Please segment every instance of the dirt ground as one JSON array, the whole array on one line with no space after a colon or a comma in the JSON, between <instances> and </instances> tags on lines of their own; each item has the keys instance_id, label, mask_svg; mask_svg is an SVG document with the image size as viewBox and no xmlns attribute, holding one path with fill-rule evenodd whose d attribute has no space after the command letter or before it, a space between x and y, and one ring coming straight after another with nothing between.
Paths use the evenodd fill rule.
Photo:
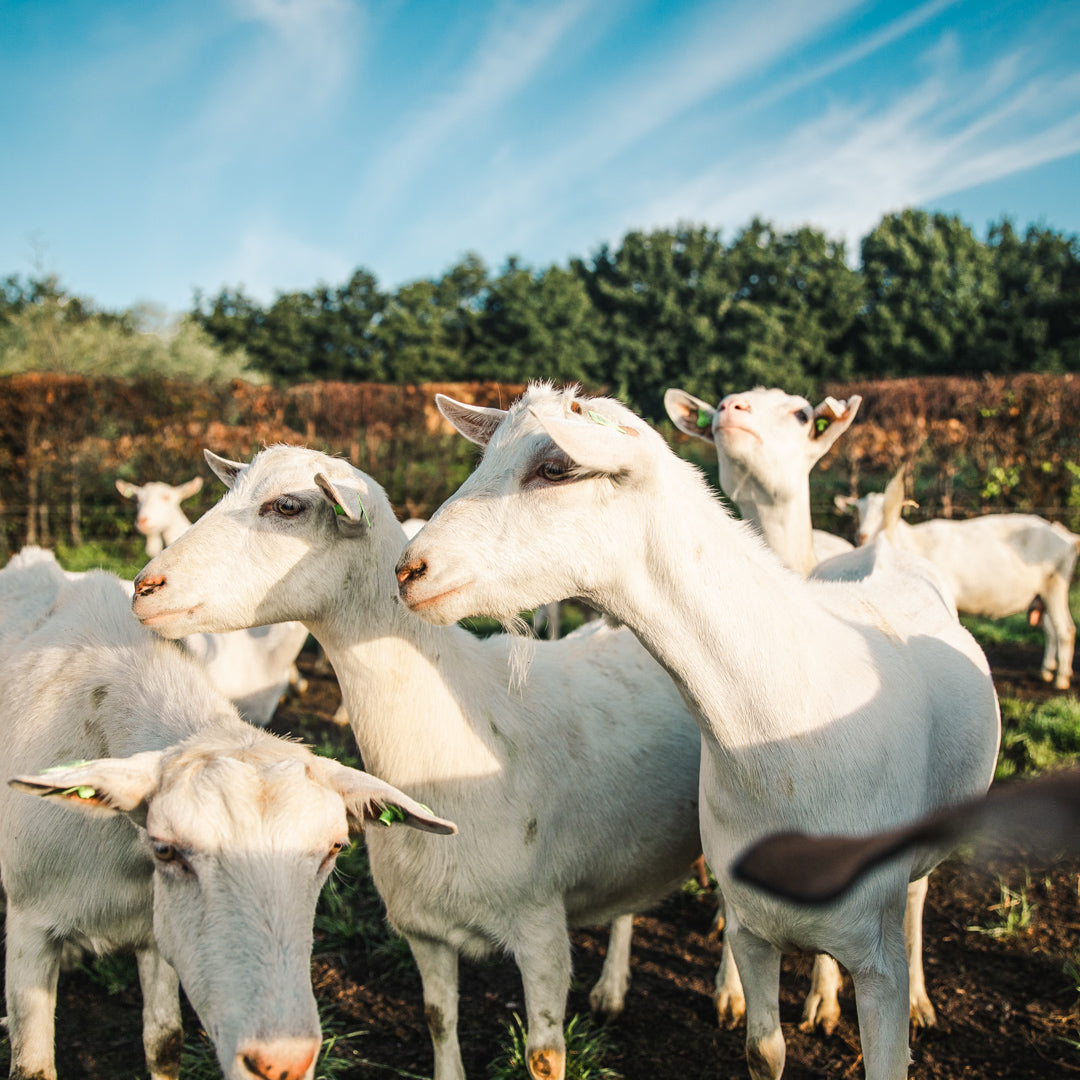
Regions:
<instances>
[{"instance_id":1,"label":"dirt ground","mask_svg":"<svg viewBox=\"0 0 1080 1080\"><path fill-rule=\"evenodd\" d=\"M1065 974L1066 962L1080 959L1080 858L1051 866L969 865L955 856L933 873L925 917L927 984L938 1015L937 1027L913 1033L911 1076L936 1080L959 1077L1043 1080L1080 1074L1078 980ZM626 1080L697 1080L747 1076L742 1032L718 1029L710 996L720 948L708 935L715 904L713 896L680 894L636 920L631 986L624 1015L606 1026L609 1047L602 1063ZM431 1058L418 977L413 966L344 952L317 955L312 968L317 998L334 1004L346 1032L363 1032L349 1039L349 1078L430 1077ZM61 1078L100 1080L143 1076L137 987L112 997L78 971L63 977L57 1021L58 1064ZM843 1021L831 1037L797 1030L810 967L810 957L792 955L783 962L781 1010L787 1042L787 1080L863 1076L850 980L842 996ZM466 1070L479 1080L504 1046L507 1021L523 1010L520 982L512 962L503 960L479 964L462 962L460 1033ZM1033 648L996 650L990 657L1002 696L1042 697L1048 693L1034 676L1040 657ZM599 974L607 937L601 929L573 933L575 976L567 1014L588 1012L588 990ZM306 695L281 706L274 726L286 731L300 714L329 721L340 699L334 679L314 675L306 652L303 665L312 682ZM1025 893L1032 908L1028 926L1007 937L987 933L1002 922L1002 879L1011 890Z\"/></svg>"}]
</instances>

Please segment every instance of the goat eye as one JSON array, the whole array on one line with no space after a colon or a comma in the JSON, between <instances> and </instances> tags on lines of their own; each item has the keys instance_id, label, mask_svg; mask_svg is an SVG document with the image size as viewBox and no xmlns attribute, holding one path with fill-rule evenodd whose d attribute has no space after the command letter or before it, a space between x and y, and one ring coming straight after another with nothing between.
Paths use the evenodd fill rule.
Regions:
<instances>
[{"instance_id":1,"label":"goat eye","mask_svg":"<svg viewBox=\"0 0 1080 1080\"><path fill-rule=\"evenodd\" d=\"M272 504L272 511L283 517L291 517L296 516L303 510L303 503L298 499L289 495L284 495L275 499Z\"/></svg>"},{"instance_id":2,"label":"goat eye","mask_svg":"<svg viewBox=\"0 0 1080 1080\"><path fill-rule=\"evenodd\" d=\"M175 846L169 843L158 841L153 841L152 846L153 853L156 860L163 863L175 861L178 858Z\"/></svg>"},{"instance_id":3,"label":"goat eye","mask_svg":"<svg viewBox=\"0 0 1080 1080\"><path fill-rule=\"evenodd\" d=\"M811 417L809 411L805 409L800 409L795 412L794 415L798 422L804 425L810 422Z\"/></svg>"},{"instance_id":4,"label":"goat eye","mask_svg":"<svg viewBox=\"0 0 1080 1080\"><path fill-rule=\"evenodd\" d=\"M321 865L321 869L324 869L330 865L341 852L349 846L349 841L343 839L334 842L330 847L328 852Z\"/></svg>"},{"instance_id":5,"label":"goat eye","mask_svg":"<svg viewBox=\"0 0 1080 1080\"><path fill-rule=\"evenodd\" d=\"M546 481L552 483L558 483L567 480L570 475L570 468L568 464L564 462L552 461L544 461L537 467L537 476Z\"/></svg>"}]
</instances>

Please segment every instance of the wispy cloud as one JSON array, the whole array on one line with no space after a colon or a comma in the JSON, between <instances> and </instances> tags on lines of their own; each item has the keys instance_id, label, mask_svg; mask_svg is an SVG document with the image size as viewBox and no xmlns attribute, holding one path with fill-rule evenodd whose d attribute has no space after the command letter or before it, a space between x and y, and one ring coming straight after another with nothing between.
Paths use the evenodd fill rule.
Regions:
<instances>
[{"instance_id":1,"label":"wispy cloud","mask_svg":"<svg viewBox=\"0 0 1080 1080\"><path fill-rule=\"evenodd\" d=\"M948 65L938 53L938 69L898 97L881 105L835 103L824 113L800 125L769 148L745 147L736 159L721 160L695 178L628 212L640 225L654 227L680 220L744 224L756 213L785 227L811 224L855 244L886 212L931 201L1080 152L1080 77L1053 80L1030 70L1018 53L991 59L969 72L953 72L954 52Z\"/></svg>"},{"instance_id":2,"label":"wispy cloud","mask_svg":"<svg viewBox=\"0 0 1080 1080\"><path fill-rule=\"evenodd\" d=\"M251 222L243 229L230 252L218 263L206 269L200 280L208 283L206 291L211 292L222 286L239 287L248 295L265 304L272 302L277 293L310 288L315 281L340 282L347 279L353 267L339 252L311 244L266 215Z\"/></svg>"},{"instance_id":3,"label":"wispy cloud","mask_svg":"<svg viewBox=\"0 0 1080 1080\"><path fill-rule=\"evenodd\" d=\"M444 157L448 145L465 136L495 110L505 108L537 75L562 40L593 4L593 0L563 0L553 5L542 3L526 8L497 8L492 23L483 29L474 52L448 88L405 118L403 133L377 153L377 165L365 179L353 212L377 218L389 204L409 191L414 181Z\"/></svg>"}]
</instances>

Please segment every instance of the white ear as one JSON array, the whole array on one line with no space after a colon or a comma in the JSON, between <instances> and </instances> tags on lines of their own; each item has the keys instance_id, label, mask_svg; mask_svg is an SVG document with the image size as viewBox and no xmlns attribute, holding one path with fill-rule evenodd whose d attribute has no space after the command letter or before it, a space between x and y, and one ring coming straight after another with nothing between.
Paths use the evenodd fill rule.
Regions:
<instances>
[{"instance_id":1,"label":"white ear","mask_svg":"<svg viewBox=\"0 0 1080 1080\"><path fill-rule=\"evenodd\" d=\"M115 483L116 488L123 497L129 499L137 499L138 495L138 486L132 483L118 479Z\"/></svg>"},{"instance_id":2,"label":"white ear","mask_svg":"<svg viewBox=\"0 0 1080 1080\"><path fill-rule=\"evenodd\" d=\"M698 437L713 443L712 426L715 413L714 407L681 389L671 388L665 392L664 401L665 408L670 418L679 430L685 434Z\"/></svg>"},{"instance_id":3,"label":"white ear","mask_svg":"<svg viewBox=\"0 0 1080 1080\"><path fill-rule=\"evenodd\" d=\"M199 492L203 486L203 477L197 476L191 480L183 484L179 485L177 489L179 501L183 501Z\"/></svg>"},{"instance_id":4,"label":"white ear","mask_svg":"<svg viewBox=\"0 0 1080 1080\"><path fill-rule=\"evenodd\" d=\"M103 816L140 810L158 788L162 751L149 751L122 758L107 758L52 767L37 774L12 778L8 782L13 789L35 795L49 797L78 811Z\"/></svg>"},{"instance_id":5,"label":"white ear","mask_svg":"<svg viewBox=\"0 0 1080 1080\"><path fill-rule=\"evenodd\" d=\"M814 409L813 419L816 433L810 444L810 454L811 462L815 462L825 455L837 440L850 426L854 419L862 400L860 395L854 395L844 402L840 402L828 397ZM827 422L822 427L822 421Z\"/></svg>"},{"instance_id":6,"label":"white ear","mask_svg":"<svg viewBox=\"0 0 1080 1080\"><path fill-rule=\"evenodd\" d=\"M507 415L505 410L477 406L463 403L438 392L435 397L436 404L442 414L461 435L478 445L486 446L492 436Z\"/></svg>"},{"instance_id":7,"label":"white ear","mask_svg":"<svg viewBox=\"0 0 1080 1080\"><path fill-rule=\"evenodd\" d=\"M857 504L858 500L856 497L847 495L834 495L834 504L837 510L842 513L847 513Z\"/></svg>"},{"instance_id":8,"label":"white ear","mask_svg":"<svg viewBox=\"0 0 1080 1080\"><path fill-rule=\"evenodd\" d=\"M635 427L626 427L601 417L598 413L588 415L600 418L595 420L584 416L580 419L546 418L531 409L533 416L538 420L545 431L576 465L587 471L612 475L629 471L642 459L641 437Z\"/></svg>"},{"instance_id":9,"label":"white ear","mask_svg":"<svg viewBox=\"0 0 1080 1080\"><path fill-rule=\"evenodd\" d=\"M246 467L244 463L229 460L215 454L207 449L203 449L204 457L211 469L225 485L230 490L233 486L238 474Z\"/></svg>"},{"instance_id":10,"label":"white ear","mask_svg":"<svg viewBox=\"0 0 1080 1080\"><path fill-rule=\"evenodd\" d=\"M334 509L340 531L346 535L353 536L371 528L371 517L363 502L364 493L355 481L330 480L324 473L317 473L314 478L316 484Z\"/></svg>"},{"instance_id":11,"label":"white ear","mask_svg":"<svg viewBox=\"0 0 1080 1080\"><path fill-rule=\"evenodd\" d=\"M458 827L451 821L437 817L434 813L391 785L365 772L345 766L331 759L317 758L316 775L320 781L341 794L353 831L362 831L366 822L380 822L382 826L400 823L419 830L443 834L455 834Z\"/></svg>"}]
</instances>

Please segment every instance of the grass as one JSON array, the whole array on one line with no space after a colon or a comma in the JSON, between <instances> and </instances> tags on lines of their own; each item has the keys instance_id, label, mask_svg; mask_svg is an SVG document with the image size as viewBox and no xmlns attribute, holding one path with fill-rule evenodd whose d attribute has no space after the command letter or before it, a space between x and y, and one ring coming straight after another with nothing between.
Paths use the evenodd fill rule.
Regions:
<instances>
[{"instance_id":1,"label":"grass","mask_svg":"<svg viewBox=\"0 0 1080 1080\"><path fill-rule=\"evenodd\" d=\"M576 1014L568 1020L565 1029L566 1051L566 1080L620 1080L620 1074L601 1063L608 1048L608 1035L589 1017ZM528 1074L526 1062L526 1031L519 1015L514 1013L503 1040L506 1049L488 1066L488 1080L515 1080Z\"/></svg>"},{"instance_id":2,"label":"grass","mask_svg":"<svg viewBox=\"0 0 1080 1080\"><path fill-rule=\"evenodd\" d=\"M149 561L143 546L143 538L139 536L137 548L132 543L123 541L86 543L77 547L58 544L55 550L56 558L64 570L82 572L94 569L103 569L131 581Z\"/></svg>"},{"instance_id":3,"label":"grass","mask_svg":"<svg viewBox=\"0 0 1080 1080\"><path fill-rule=\"evenodd\" d=\"M1025 871L1024 885L1022 889L1012 889L1002 876L998 875L999 894L1000 898L998 903L990 906L991 919L988 925L982 926L976 924L966 927L969 931L984 934L999 940L1009 940L1017 937L1029 928L1034 908L1028 898L1031 883L1029 874Z\"/></svg>"},{"instance_id":4,"label":"grass","mask_svg":"<svg viewBox=\"0 0 1080 1080\"><path fill-rule=\"evenodd\" d=\"M1007 698L1001 699L1002 739L995 779L1034 775L1055 768L1075 763L1080 754L1080 701L1071 696L1059 696L1040 703Z\"/></svg>"}]
</instances>

